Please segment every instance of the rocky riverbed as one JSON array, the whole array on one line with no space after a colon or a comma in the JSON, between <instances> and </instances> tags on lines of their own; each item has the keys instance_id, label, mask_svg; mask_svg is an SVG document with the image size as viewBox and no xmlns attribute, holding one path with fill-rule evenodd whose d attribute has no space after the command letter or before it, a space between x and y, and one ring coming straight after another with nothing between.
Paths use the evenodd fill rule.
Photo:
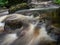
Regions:
<instances>
[{"instance_id":1,"label":"rocky riverbed","mask_svg":"<svg viewBox=\"0 0 60 45\"><path fill-rule=\"evenodd\" d=\"M37 17L25 16L25 15L21 15L21 14L10 14L10 15L6 15L6 16L0 17L1 18L1 21L3 19L3 23L2 22L0 22L1 26L2 26L2 29L5 29L0 31L4 31L2 33L0 33L0 35L1 37L0 37L0 43L1 45L17 45L18 44L18 45L24 45L25 44L25 45L29 45L30 44L30 45L33 44L33 45L38 44L39 45L40 44L44 45L45 44L48 45L48 43L50 44L51 43L55 45L59 45L59 42L60 42L60 38L59 38L60 37L60 33L58 28L56 28L49 23L48 23L49 20L45 19L45 17L41 17L39 18L39 15ZM40 37L42 37L41 39L42 39L42 40L39 41L43 41L43 43L42 42L38 43L38 39L40 39ZM38 37L34 39L33 36L34 36L34 34L35 34L35 36L38 35ZM34 41L33 41L30 43L30 40L33 39ZM33 30L37 32L33 33ZM36 41L37 43L31 43ZM47 42L45 43L45 41L49 41L48 43ZM21 39L24 39L24 40L21 41ZM21 28L20 26L24 26ZM30 39L30 35L32 36ZM16 41L14 41L17 38L17 40ZM29 40L25 40L25 38ZM48 40L46 40L46 37ZM12 43L14 41L15 43ZM37 30L34 29L36 28ZM6 20L4 21L4 19ZM40 29L39 31L38 29ZM41 33L40 35L39 33ZM18 35L16 36L16 34ZM32 33L33 35L31 35ZM7 41L9 41L8 43ZM27 43L29 41L29 43ZM12 44L10 44L11 42ZM10 39L10 40L7 40ZM3 18L4 17L4 19ZM40 18L42 18L40 19ZM30 23L32 23L30 24ZM29 27L31 27L29 28ZM32 31L30 32L30 31ZM5 37L5 36L7 36ZM11 37L11 36L13 36ZM17 37L18 36L18 38ZM39 37L39 36L41 36ZM43 40L43 39L45 39ZM25 41L27 41L25 42ZM9 18L8 18L9 17ZM49 24L50 24L50 25ZM28 30L27 30L28 29ZM41 31L40 30L41 30ZM40 32L39 32L40 31ZM29 33L28 32L29 32ZM39 34L39 35L38 34ZM43 35L43 36L42 35ZM38 37L39 37L39 38ZM44 37L44 38L43 38ZM48 38L49 37L49 38ZM6 39L5 38L6 38ZM7 39L8 38L8 39ZM13 39L14 38L14 39ZM42 39L43 38L43 39ZM13 40L12 39L13 39ZM45 41L44 41L45 40ZM6 42L5 42L6 41ZM12 42L11 41L12 41ZM17 41L17 42L16 42ZM51 42L50 42L51 41ZM56 42L55 41L56 41ZM2 43L2 44L1 43Z\"/></svg>"}]
</instances>

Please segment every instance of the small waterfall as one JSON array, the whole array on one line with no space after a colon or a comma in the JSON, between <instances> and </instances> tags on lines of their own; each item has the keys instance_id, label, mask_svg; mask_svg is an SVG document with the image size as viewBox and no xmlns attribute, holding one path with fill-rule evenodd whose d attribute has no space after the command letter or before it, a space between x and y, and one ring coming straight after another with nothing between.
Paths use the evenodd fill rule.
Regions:
<instances>
[{"instance_id":1,"label":"small waterfall","mask_svg":"<svg viewBox=\"0 0 60 45\"><path fill-rule=\"evenodd\" d=\"M49 4L50 2L51 4L51 1L45 0L32 0L31 2L32 6L36 8L41 7L43 7Z\"/></svg>"},{"instance_id":2,"label":"small waterfall","mask_svg":"<svg viewBox=\"0 0 60 45\"><path fill-rule=\"evenodd\" d=\"M3 22L7 16L8 15L0 17L0 31L4 32L2 31L4 31L4 27L5 23L3 23Z\"/></svg>"},{"instance_id":3,"label":"small waterfall","mask_svg":"<svg viewBox=\"0 0 60 45\"><path fill-rule=\"evenodd\" d=\"M56 6L60 7L59 6L54 4L53 1L54 0L32 0L30 1L31 7L37 8L41 8L50 7L58 7Z\"/></svg>"}]
</instances>

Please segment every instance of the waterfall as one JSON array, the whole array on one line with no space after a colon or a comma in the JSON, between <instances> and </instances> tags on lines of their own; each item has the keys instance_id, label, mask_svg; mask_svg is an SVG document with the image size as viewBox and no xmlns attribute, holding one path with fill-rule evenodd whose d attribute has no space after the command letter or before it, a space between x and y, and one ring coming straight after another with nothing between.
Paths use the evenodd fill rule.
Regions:
<instances>
[{"instance_id":1,"label":"waterfall","mask_svg":"<svg viewBox=\"0 0 60 45\"><path fill-rule=\"evenodd\" d=\"M31 0L30 2L31 6L29 7L39 8L41 8L44 7L42 8L47 7L57 7L59 5L54 5L53 0Z\"/></svg>"}]
</instances>

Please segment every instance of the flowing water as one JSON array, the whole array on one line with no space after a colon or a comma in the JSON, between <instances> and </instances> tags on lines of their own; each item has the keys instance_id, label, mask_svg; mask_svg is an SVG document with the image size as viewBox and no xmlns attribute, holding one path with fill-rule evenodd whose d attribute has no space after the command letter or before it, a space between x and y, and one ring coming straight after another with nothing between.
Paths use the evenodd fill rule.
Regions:
<instances>
[{"instance_id":1,"label":"flowing water","mask_svg":"<svg viewBox=\"0 0 60 45\"><path fill-rule=\"evenodd\" d=\"M31 3L31 7L38 8L50 7L57 7L59 5L55 5L53 2L53 0L31 0L30 5Z\"/></svg>"},{"instance_id":2,"label":"flowing water","mask_svg":"<svg viewBox=\"0 0 60 45\"><path fill-rule=\"evenodd\" d=\"M0 37L1 38L1 41L3 39L3 42L1 43L1 45L39 45L39 44L44 45L45 43L47 43L47 42L50 43L51 41L56 41L54 36L54 39L51 36L48 35L48 32L47 33L46 26L47 25L44 20L38 20L39 18L36 17L36 19L34 18L34 16L31 17L31 16L27 16L26 17L24 16L24 18L22 18L21 17L19 19L23 19L22 21L24 20L25 23L25 19L27 20L27 22L29 21L29 23L28 23L29 26L28 27L25 27L27 24L24 23L25 24L25 26L23 25L23 28L22 28L23 30L20 32L19 31L22 30L20 28L16 29L17 30L11 33L11 32L10 33L6 33L6 35L3 37L2 38ZM9 24L8 27L5 28L9 28L7 30L10 30L11 31L12 30L13 31L11 27L9 27ZM4 23L0 23L0 26L3 26L3 27L7 25L4 25ZM1 20L5 20L2 18L6 16L1 17ZM13 20L14 18L16 19L16 17L12 18ZM17 17L20 17L17 15ZM40 23L39 21L41 21ZM18 26L17 24L16 26ZM25 29L23 29L25 27ZM11 15L14 16L14 15ZM26 18L24 19L24 18ZM33 18L31 19L31 18ZM10 29L11 28L11 30ZM28 28L26 29L26 28ZM21 35L23 35L21 36ZM17 20L18 20L18 19ZM31 21L30 20L31 20ZM12 23L11 23L12 24ZM18 32L19 32L19 33ZM18 33L18 34L17 33ZM12 42L13 42L13 43ZM42 42L43 42L43 43ZM12 44L11 44L12 43Z\"/></svg>"},{"instance_id":3,"label":"flowing water","mask_svg":"<svg viewBox=\"0 0 60 45\"><path fill-rule=\"evenodd\" d=\"M53 31L54 29L53 29L52 32L48 33L50 30L49 29L51 29L50 25L49 25L50 23L49 23L49 20L42 19L38 20L37 19L35 20L35 17L37 17L40 16L42 13L50 11L49 12L52 12L52 10L55 10L59 8L59 6L56 5L53 5L52 1L51 0L47 0L45 1L45 0L42 1L42 0L31 0L30 4L35 7L33 9L21 10L20 11L16 11L15 14L13 15L14 16L16 13L23 14L25 15L24 17L26 18L26 19L29 23L28 24L29 26L28 27L24 26L21 28L21 29L20 28L19 29L16 29L16 31L14 30L15 32L12 33L10 32L10 33L7 33L7 35L4 36L3 38L1 37L1 40L4 39L1 45L45 45L45 43L47 43L47 42L50 43L50 42L54 42L57 41L58 36L55 35L55 32ZM1 20L0 20L0 27L3 27L3 30L5 27L4 26L6 26L4 21L4 23L2 23L4 19L6 18L8 19L7 16L2 16L2 17L0 17ZM9 27L9 24L7 28L8 28L8 30L11 28L12 31L12 28L11 28L13 26ZM21 32L18 31L21 30L23 27L24 29ZM20 18L18 20L22 18L18 16L16 16ZM24 19L23 21L25 21L25 19L23 18L22 19ZM28 25L24 23L24 25ZM16 24L16 28L18 25ZM7 13L5 12L2 14ZM35 30L35 28L38 28ZM26 15L27 17L25 17ZM12 19L14 19L13 17ZM41 12L43 12L41 13ZM34 16L36 16L34 17ZM33 19L34 18L34 20ZM30 21L32 21L30 22ZM28 28L26 29L26 28ZM23 37L21 38L21 37ZM51 11L50 10L51 10ZM28 16L27 15L28 15ZM11 16L12 17L12 16ZM16 18L16 17L15 17ZM28 17L28 18L27 17ZM29 20L30 19L30 20ZM12 23L11 24L12 24ZM35 32L36 31L36 32ZM18 32L19 32L19 33ZM53 33L52 33L53 32ZM18 34L17 34L18 33ZM21 36L22 35L22 36ZM1 42L0 43L1 43ZM13 43L12 43L13 42ZM42 43L43 42L43 43ZM11 44L12 43L12 44Z\"/></svg>"}]
</instances>

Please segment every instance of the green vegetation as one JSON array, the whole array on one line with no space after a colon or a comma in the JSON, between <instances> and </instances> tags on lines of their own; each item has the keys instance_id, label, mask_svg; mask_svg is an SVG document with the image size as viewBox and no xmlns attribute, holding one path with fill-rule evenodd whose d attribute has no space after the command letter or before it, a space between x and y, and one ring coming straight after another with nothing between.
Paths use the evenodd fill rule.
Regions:
<instances>
[{"instance_id":1,"label":"green vegetation","mask_svg":"<svg viewBox=\"0 0 60 45\"><path fill-rule=\"evenodd\" d=\"M60 4L60 0L54 0L54 3L59 4Z\"/></svg>"},{"instance_id":2,"label":"green vegetation","mask_svg":"<svg viewBox=\"0 0 60 45\"><path fill-rule=\"evenodd\" d=\"M0 6L5 6L9 8L10 6L15 5L22 3L27 3L27 0L0 0Z\"/></svg>"},{"instance_id":3,"label":"green vegetation","mask_svg":"<svg viewBox=\"0 0 60 45\"><path fill-rule=\"evenodd\" d=\"M0 6L4 6L8 4L8 0L0 0Z\"/></svg>"}]
</instances>

